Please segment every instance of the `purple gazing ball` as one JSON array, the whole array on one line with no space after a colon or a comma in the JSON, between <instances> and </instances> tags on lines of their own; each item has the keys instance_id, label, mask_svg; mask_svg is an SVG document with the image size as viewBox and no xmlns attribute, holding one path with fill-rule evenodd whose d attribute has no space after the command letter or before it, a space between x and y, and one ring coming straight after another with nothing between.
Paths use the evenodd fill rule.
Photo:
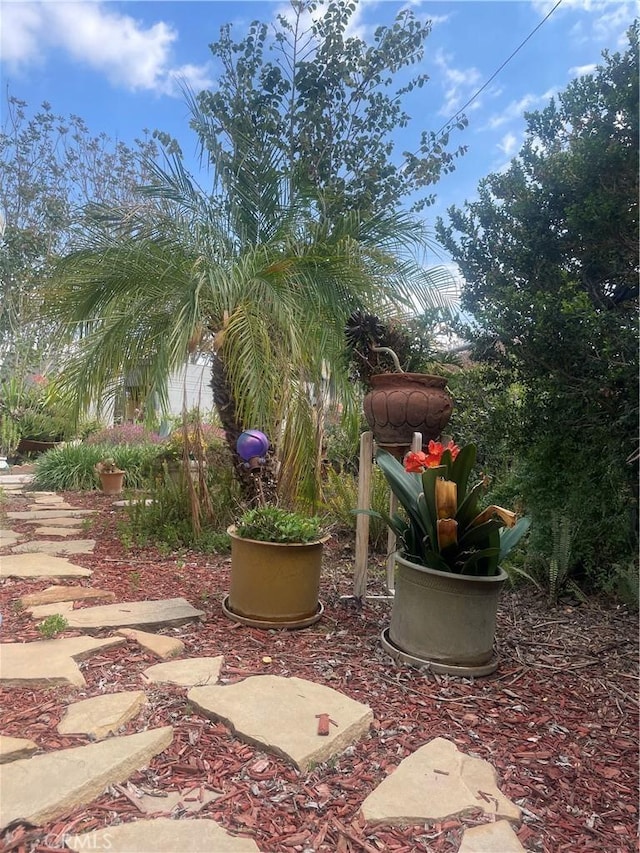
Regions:
<instances>
[{"instance_id":1,"label":"purple gazing ball","mask_svg":"<svg viewBox=\"0 0 640 853\"><path fill-rule=\"evenodd\" d=\"M263 457L267 452L269 448L269 441L266 435L260 431L256 430L245 430L238 438L236 444L236 448L239 455L245 462L255 457Z\"/></svg>"}]
</instances>

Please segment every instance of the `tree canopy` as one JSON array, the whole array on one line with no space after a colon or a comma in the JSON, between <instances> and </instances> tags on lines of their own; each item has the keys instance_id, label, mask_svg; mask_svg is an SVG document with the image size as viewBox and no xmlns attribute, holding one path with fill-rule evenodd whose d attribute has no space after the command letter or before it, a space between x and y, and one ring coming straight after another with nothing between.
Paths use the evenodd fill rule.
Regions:
<instances>
[{"instance_id":1,"label":"tree canopy","mask_svg":"<svg viewBox=\"0 0 640 853\"><path fill-rule=\"evenodd\" d=\"M0 135L0 279L2 290L0 306L0 364L13 373L41 369L53 342L50 330L43 327L41 314L42 288L51 272L52 262L70 247L74 236L82 226L82 209L89 203L121 204L132 201L135 187L143 178L141 156L157 153L157 146L148 138L138 139L133 147L112 140L104 133L93 136L80 116L57 116L47 102L33 112L23 100L9 94Z\"/></svg>"},{"instance_id":2,"label":"tree canopy","mask_svg":"<svg viewBox=\"0 0 640 853\"><path fill-rule=\"evenodd\" d=\"M370 44L347 32L358 3L347 0L336 0L325 5L311 0L291 0L289 11L277 15L274 25L253 21L245 36L234 42L231 24L222 26L219 39L209 46L221 70L215 91L202 91L197 97L198 117L193 123L207 156L219 164L220 172L237 170L246 149L241 140L254 139L256 151L263 149L267 163L277 153L292 184L300 187L308 184L321 192L326 216L357 209L362 215L396 208L402 200L412 196L416 209L434 200L432 195L413 196L452 170L465 147L449 148L451 131L464 129L467 120L461 116L439 133L422 129L416 136L415 151L396 152L395 129L408 127L412 120L404 105L408 94L423 87L429 78L423 73L411 75L409 69L423 59L425 42L431 31L430 21L420 21L410 8L400 11L392 25L378 27Z\"/></svg>"},{"instance_id":3,"label":"tree canopy","mask_svg":"<svg viewBox=\"0 0 640 853\"><path fill-rule=\"evenodd\" d=\"M453 164L442 136L431 150L428 134L423 136L423 153L406 170L392 163L392 127L408 120L401 108L401 96L424 79L397 87L391 97L382 93L404 67L418 59L429 26L418 23L411 12L402 13L392 28L378 30L372 46L344 33L356 5L338 0L310 18L315 3L292 2L293 17L280 16L271 38L266 25L254 23L240 43L232 43L228 26L212 49L224 66L216 91L187 96L192 120L211 179L210 187L202 190L187 171L179 148L165 133L157 133L166 157L164 164L148 162L151 179L141 193L152 205L139 216L103 207L83 247L60 263L54 311L72 336L81 336L64 372L79 401L102 394L131 369L152 389L161 390L163 379L194 350L211 356L214 400L232 449L242 428L262 428L278 446L282 493L292 500L307 484L307 495L317 495L321 446L324 389L330 379L347 408L353 393L344 356L344 325L353 309L394 312L450 305L450 295L438 286L453 283L446 271L425 272L413 259L412 252L423 245L424 227L398 206L403 195L437 180L438 175Z\"/></svg>"},{"instance_id":4,"label":"tree canopy","mask_svg":"<svg viewBox=\"0 0 640 853\"><path fill-rule=\"evenodd\" d=\"M510 366L513 376L524 382L522 458L535 459L538 473L559 488L528 492L540 511L566 508L567 491L575 488L576 464L596 482L617 484L612 492L600 493L594 503L595 513L624 514L617 519L628 530L628 513L620 508L633 499L635 475L629 461L637 456L638 388L637 330L638 280L638 21L628 31L628 49L623 53L603 53L603 62L593 73L575 79L542 111L527 114L526 140L519 154L504 173L488 175L479 185L477 200L449 209L449 223L439 220L436 231L440 240L458 264L464 279L462 306L475 318L466 333L475 340L476 355ZM576 495L573 509L577 512L581 498ZM546 473L542 469L547 452Z\"/></svg>"}]
</instances>

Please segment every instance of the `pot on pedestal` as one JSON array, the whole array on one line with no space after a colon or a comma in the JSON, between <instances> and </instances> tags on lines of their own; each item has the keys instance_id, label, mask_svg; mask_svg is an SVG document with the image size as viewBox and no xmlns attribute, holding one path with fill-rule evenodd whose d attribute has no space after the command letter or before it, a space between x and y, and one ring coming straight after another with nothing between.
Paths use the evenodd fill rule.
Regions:
<instances>
[{"instance_id":1,"label":"pot on pedestal","mask_svg":"<svg viewBox=\"0 0 640 853\"><path fill-rule=\"evenodd\" d=\"M410 446L415 431L422 434L424 444L439 437L449 421L453 408L453 399L446 388L447 378L428 374L410 373L390 373L371 376L371 389L364 399L363 406L366 419L378 446Z\"/></svg>"}]
</instances>

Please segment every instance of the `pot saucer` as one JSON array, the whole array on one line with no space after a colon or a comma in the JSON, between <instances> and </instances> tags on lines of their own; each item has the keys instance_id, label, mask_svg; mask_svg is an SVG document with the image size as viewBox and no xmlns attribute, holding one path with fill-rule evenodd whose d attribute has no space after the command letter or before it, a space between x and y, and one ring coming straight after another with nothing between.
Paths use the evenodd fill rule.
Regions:
<instances>
[{"instance_id":1,"label":"pot saucer","mask_svg":"<svg viewBox=\"0 0 640 853\"><path fill-rule=\"evenodd\" d=\"M461 666L434 662L411 655L403 651L390 640L389 633L389 628L385 628L381 635L381 643L384 650L395 660L415 667L428 669L434 673L455 675L463 677L481 677L494 673L499 666L499 659L495 654L488 663L478 666Z\"/></svg>"},{"instance_id":2,"label":"pot saucer","mask_svg":"<svg viewBox=\"0 0 640 853\"><path fill-rule=\"evenodd\" d=\"M266 630L275 629L293 629L309 627L319 621L325 611L322 602L318 602L318 607L315 614L304 619L286 622L287 621L260 620L242 616L233 612L228 605L229 597L227 594L222 602L222 609L225 615L230 619L243 625Z\"/></svg>"}]
</instances>

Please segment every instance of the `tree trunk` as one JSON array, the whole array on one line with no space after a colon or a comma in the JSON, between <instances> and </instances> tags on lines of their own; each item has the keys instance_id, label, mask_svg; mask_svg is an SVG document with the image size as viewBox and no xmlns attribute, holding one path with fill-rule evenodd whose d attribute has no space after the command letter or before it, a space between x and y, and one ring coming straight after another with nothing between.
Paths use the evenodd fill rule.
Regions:
<instances>
[{"instance_id":1,"label":"tree trunk","mask_svg":"<svg viewBox=\"0 0 640 853\"><path fill-rule=\"evenodd\" d=\"M257 474L253 474L245 467L235 448L239 436L245 429L238 419L236 405L231 390L223 360L216 354L212 360L211 383L214 403L224 430L227 444L234 460L234 472L240 484L244 500L250 506L274 501L276 495L275 460L273 452L269 453L265 466Z\"/></svg>"}]
</instances>

